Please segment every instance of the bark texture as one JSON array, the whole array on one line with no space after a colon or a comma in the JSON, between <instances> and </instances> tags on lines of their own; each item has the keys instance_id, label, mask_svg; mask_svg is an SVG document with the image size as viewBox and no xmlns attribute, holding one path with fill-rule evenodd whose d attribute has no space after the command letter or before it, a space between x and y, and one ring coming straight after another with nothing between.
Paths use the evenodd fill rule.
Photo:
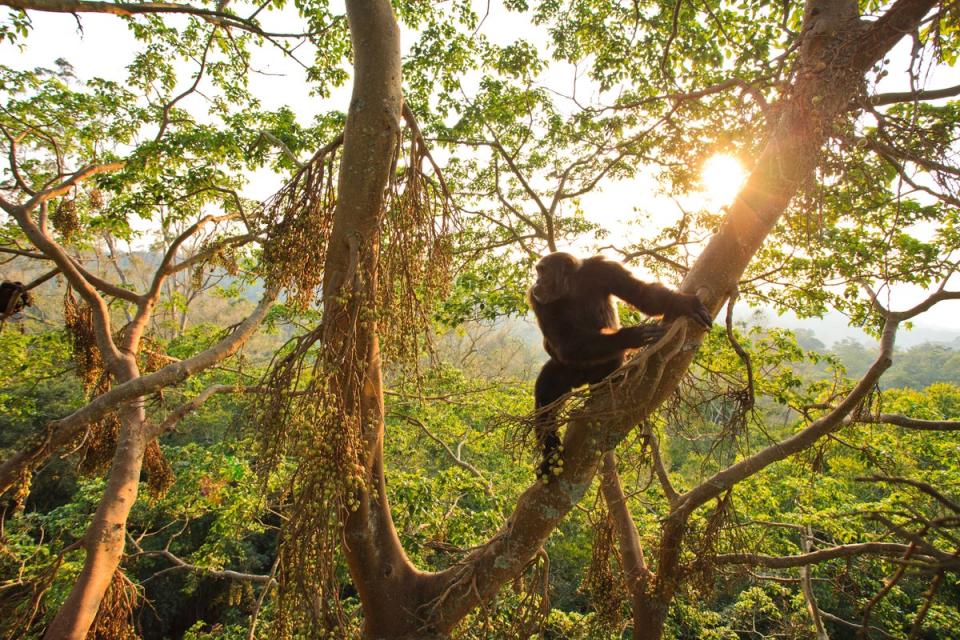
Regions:
<instances>
[{"instance_id":1,"label":"bark texture","mask_svg":"<svg viewBox=\"0 0 960 640\"><path fill-rule=\"evenodd\" d=\"M364 362L362 382L344 376L335 382L346 406L359 405L363 441L366 449L365 471L371 491L361 492L358 509L345 517L343 549L363 606L366 636L373 638L399 638L419 628L417 616L417 580L420 573L410 563L401 547L387 502L383 472L382 445L384 431L382 377L376 323L372 320L356 322L356 318L375 301L378 266L379 230L392 161L397 147L403 107L399 29L388 0L348 0L346 7L355 57L353 90L344 133L337 202L324 274L324 345L327 350L343 351L346 345L355 344Z\"/></svg>"}]
</instances>

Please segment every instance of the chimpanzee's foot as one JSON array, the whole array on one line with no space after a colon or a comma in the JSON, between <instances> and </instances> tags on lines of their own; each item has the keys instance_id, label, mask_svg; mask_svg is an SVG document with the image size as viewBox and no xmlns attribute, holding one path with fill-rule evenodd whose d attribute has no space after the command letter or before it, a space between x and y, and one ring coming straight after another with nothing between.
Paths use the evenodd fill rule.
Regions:
<instances>
[{"instance_id":1,"label":"chimpanzee's foot","mask_svg":"<svg viewBox=\"0 0 960 640\"><path fill-rule=\"evenodd\" d=\"M543 451L541 461L536 471L536 475L538 479L545 484L548 483L550 478L561 473L563 468L563 463L562 454L563 448L560 439L556 433L549 433L543 438L542 447Z\"/></svg>"}]
</instances>

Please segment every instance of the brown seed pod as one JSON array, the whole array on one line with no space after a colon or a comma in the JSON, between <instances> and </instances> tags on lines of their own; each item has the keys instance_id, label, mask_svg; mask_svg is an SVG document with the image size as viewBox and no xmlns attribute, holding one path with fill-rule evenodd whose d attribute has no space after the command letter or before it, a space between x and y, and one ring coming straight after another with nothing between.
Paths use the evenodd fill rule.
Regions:
<instances>
[{"instance_id":1,"label":"brown seed pod","mask_svg":"<svg viewBox=\"0 0 960 640\"><path fill-rule=\"evenodd\" d=\"M90 202L90 206L95 209L99 209L103 207L104 203L104 198L102 192L96 188L92 188L88 193L88 197Z\"/></svg>"},{"instance_id":2,"label":"brown seed pod","mask_svg":"<svg viewBox=\"0 0 960 640\"><path fill-rule=\"evenodd\" d=\"M71 239L80 229L80 220L77 212L76 201L74 198L65 198L60 200L58 205L50 216L50 220L55 230L61 234L63 243L68 243Z\"/></svg>"}]
</instances>

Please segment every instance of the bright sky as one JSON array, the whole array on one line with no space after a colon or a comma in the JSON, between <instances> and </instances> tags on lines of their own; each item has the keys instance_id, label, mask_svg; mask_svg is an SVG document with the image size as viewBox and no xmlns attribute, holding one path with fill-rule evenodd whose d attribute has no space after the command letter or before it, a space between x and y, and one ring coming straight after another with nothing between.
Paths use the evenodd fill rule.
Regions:
<instances>
[{"instance_id":1,"label":"bright sky","mask_svg":"<svg viewBox=\"0 0 960 640\"><path fill-rule=\"evenodd\" d=\"M67 59L82 78L97 76L120 81L125 78L125 66L138 44L116 17L89 14L81 16L83 31L79 31L74 16L31 12L34 26L22 50L8 44L0 45L0 59L15 67L51 66L58 57ZM310 122L316 114L333 108L345 110L349 97L349 87L343 87L326 101L310 96L303 71L274 47L268 45L256 55L251 87L268 109L289 105L303 122ZM653 180L641 177L633 181L608 184L601 190L582 199L582 208L593 218L611 230L610 241L616 244L629 244L629 239L616 240L630 231L623 221L633 218L635 205L656 211L661 224L667 224L680 214L677 203L657 193ZM743 177L743 170L732 157L709 160L704 167L703 194L684 199L681 203L685 208L718 208L730 202ZM529 39L537 31L512 16L507 21L499 17L495 3L483 29L494 40L501 43L511 42L521 37ZM880 91L905 91L909 42L904 42L890 57L890 72ZM917 325L955 330L960 302L947 302L940 305L924 316ZM244 195L263 200L276 191L283 179L267 169L253 175ZM562 94L572 94L575 70L572 66L556 64L545 74L544 82ZM960 84L960 69L930 69L928 86L934 88ZM894 308L909 307L925 297L922 290L904 287L897 289L893 298ZM295 30L295 18L286 12L265 17L266 26L284 30ZM578 95L584 95L585 81L581 78L577 80ZM311 59L311 52L302 47L298 52L306 60Z\"/></svg>"}]
</instances>

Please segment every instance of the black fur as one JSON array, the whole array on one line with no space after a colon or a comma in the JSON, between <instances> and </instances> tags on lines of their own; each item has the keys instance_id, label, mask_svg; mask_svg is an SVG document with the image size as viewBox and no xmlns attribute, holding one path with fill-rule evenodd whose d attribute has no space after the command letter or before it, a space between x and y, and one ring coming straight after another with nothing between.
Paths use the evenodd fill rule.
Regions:
<instances>
[{"instance_id":1,"label":"black fur","mask_svg":"<svg viewBox=\"0 0 960 640\"><path fill-rule=\"evenodd\" d=\"M658 340L665 332L663 325L655 324L620 328L613 295L651 316L663 315L667 321L683 315L691 317L709 329L713 320L700 300L694 295L677 292L657 283L646 283L636 278L622 265L599 256L582 261L569 254L557 252L546 256L537 264L538 278L529 293L529 300L544 338L544 346L550 358L541 370L535 385L535 402L538 411L576 387L599 382L622 365L627 350L642 347ZM554 411L538 413L536 433L544 455L537 471L538 477L547 478L561 465L561 452Z\"/></svg>"},{"instance_id":2,"label":"black fur","mask_svg":"<svg viewBox=\"0 0 960 640\"><path fill-rule=\"evenodd\" d=\"M21 282L17 282L3 281L0 285L0 319L4 319L19 312L24 308L32 305L32 300L30 295Z\"/></svg>"}]
</instances>

